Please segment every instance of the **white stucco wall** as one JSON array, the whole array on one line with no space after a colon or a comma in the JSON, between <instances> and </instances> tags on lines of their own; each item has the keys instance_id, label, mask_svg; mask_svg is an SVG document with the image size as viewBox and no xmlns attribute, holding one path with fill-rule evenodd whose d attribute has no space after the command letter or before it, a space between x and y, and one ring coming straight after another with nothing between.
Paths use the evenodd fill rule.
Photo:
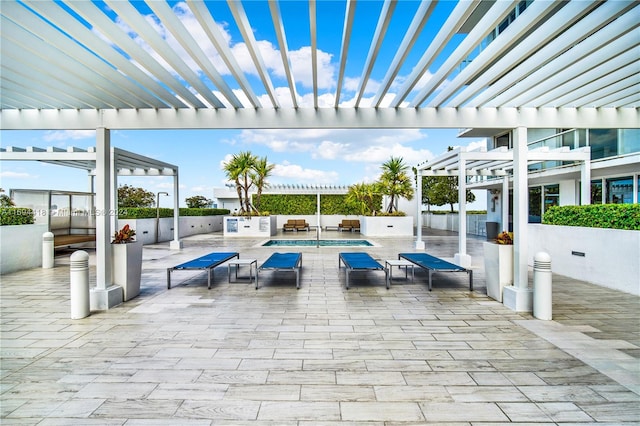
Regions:
<instances>
[{"instance_id":1,"label":"white stucco wall","mask_svg":"<svg viewBox=\"0 0 640 426\"><path fill-rule=\"evenodd\" d=\"M190 235L203 234L222 231L222 222L224 216L220 215L214 216L179 216L179 239ZM118 229L122 228L125 224L129 224L136 232L136 238L146 244L154 244L156 241L156 218L150 218L148 219L119 219ZM172 218L160 218L159 223L159 235L158 242L165 242L173 240L173 231L174 219Z\"/></svg>"},{"instance_id":2,"label":"white stucco wall","mask_svg":"<svg viewBox=\"0 0 640 426\"><path fill-rule=\"evenodd\" d=\"M359 218L361 227L360 234L367 236L414 236L413 216L360 216Z\"/></svg>"},{"instance_id":3,"label":"white stucco wall","mask_svg":"<svg viewBox=\"0 0 640 426\"><path fill-rule=\"evenodd\" d=\"M17 271L34 268L42 266L42 235L48 231L48 224L34 224L32 225L12 225L0 226L0 274L5 274Z\"/></svg>"},{"instance_id":4,"label":"white stucco wall","mask_svg":"<svg viewBox=\"0 0 640 426\"><path fill-rule=\"evenodd\" d=\"M552 272L635 295L640 295L640 231L629 231L610 229L561 226L536 224L529 224L528 264L533 266L533 256L540 251L548 253L551 257Z\"/></svg>"}]
</instances>

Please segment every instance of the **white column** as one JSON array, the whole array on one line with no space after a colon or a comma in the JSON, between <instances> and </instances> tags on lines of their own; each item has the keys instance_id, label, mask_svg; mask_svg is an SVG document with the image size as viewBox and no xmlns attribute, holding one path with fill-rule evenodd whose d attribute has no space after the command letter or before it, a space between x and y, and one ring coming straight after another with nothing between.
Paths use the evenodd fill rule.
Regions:
<instances>
[{"instance_id":1,"label":"white column","mask_svg":"<svg viewBox=\"0 0 640 426\"><path fill-rule=\"evenodd\" d=\"M508 231L509 217L509 176L504 176L503 180L502 193L502 201L501 199L502 207L502 230Z\"/></svg>"},{"instance_id":2,"label":"white column","mask_svg":"<svg viewBox=\"0 0 640 426\"><path fill-rule=\"evenodd\" d=\"M170 243L170 250L178 250L182 249L182 243L179 238L179 179L179 175L178 168L176 168L174 178L174 188L173 192L174 198L174 239Z\"/></svg>"},{"instance_id":3,"label":"white column","mask_svg":"<svg viewBox=\"0 0 640 426\"><path fill-rule=\"evenodd\" d=\"M527 128L519 127L513 130L514 176L513 192L514 196L513 216L514 234L514 285L505 287L503 291L503 304L516 312L532 312L533 304L533 292L528 287L528 267L527 263L528 229L528 182L527 159L528 150L527 143Z\"/></svg>"},{"instance_id":4,"label":"white column","mask_svg":"<svg viewBox=\"0 0 640 426\"><path fill-rule=\"evenodd\" d=\"M111 271L112 260L111 255L110 241L112 233L110 218L111 206L111 167L110 130L103 127L99 127L96 132L96 227L96 287L103 290L110 286L112 282Z\"/></svg>"},{"instance_id":5,"label":"white column","mask_svg":"<svg viewBox=\"0 0 640 426\"><path fill-rule=\"evenodd\" d=\"M582 161L581 170L581 205L589 205L592 203L591 196L591 179L590 160Z\"/></svg>"},{"instance_id":6,"label":"white column","mask_svg":"<svg viewBox=\"0 0 640 426\"><path fill-rule=\"evenodd\" d=\"M417 185L416 194L417 204L416 233L415 249L419 249L421 250L425 249L425 244L422 240L422 179L423 175L421 170L417 170Z\"/></svg>"},{"instance_id":7,"label":"white column","mask_svg":"<svg viewBox=\"0 0 640 426\"><path fill-rule=\"evenodd\" d=\"M90 290L90 304L91 310L106 310L123 302L123 292L122 287L112 284L112 259L111 244L112 228L111 223L114 208L111 203L113 195L112 190L113 186L110 138L110 130L104 127L98 127L96 131L96 239L96 287Z\"/></svg>"},{"instance_id":8,"label":"white column","mask_svg":"<svg viewBox=\"0 0 640 426\"><path fill-rule=\"evenodd\" d=\"M463 267L471 267L471 257L466 252L467 231L466 214L466 160L459 157L458 186L459 224L458 228L459 236L458 238L459 242L459 250L454 256L454 262Z\"/></svg>"},{"instance_id":9,"label":"white column","mask_svg":"<svg viewBox=\"0 0 640 426\"><path fill-rule=\"evenodd\" d=\"M114 151L110 149L111 154L110 159L110 169L111 173L110 176L111 180L110 185L110 197L113 213L110 217L111 230L115 233L120 228L118 219L119 219L118 215L119 211L118 206L118 175L117 162L118 160L117 155Z\"/></svg>"}]
</instances>

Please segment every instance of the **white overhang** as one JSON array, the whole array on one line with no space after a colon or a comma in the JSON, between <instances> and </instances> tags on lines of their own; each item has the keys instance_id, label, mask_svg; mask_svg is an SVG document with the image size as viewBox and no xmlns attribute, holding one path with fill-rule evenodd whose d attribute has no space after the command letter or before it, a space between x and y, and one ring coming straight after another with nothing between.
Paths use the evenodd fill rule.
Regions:
<instances>
[{"instance_id":1,"label":"white overhang","mask_svg":"<svg viewBox=\"0 0 640 426\"><path fill-rule=\"evenodd\" d=\"M128 2L109 0L102 2L13 0L0 3L0 42L3 50L0 66L0 128L5 129L94 129L102 125L110 129L223 128L430 128L485 129L481 133L521 126L533 128L628 128L640 125L639 34L640 3L629 0L594 2L575 1L557 2L535 1L522 10L523 1L462 1L456 4L436 0L411 3L348 1L342 3L309 1L229 2L186 1L173 4L160 1ZM335 82L329 90L319 83L328 64L321 62L320 49L328 43L328 34L323 31L327 10L342 23L340 51L334 53ZM291 65L299 60L286 44L293 39L298 46L309 46L311 93L302 95L297 92L304 86ZM279 65L266 61L263 43L272 43ZM369 41L368 50L352 48L353 35ZM242 49L220 30L225 27L241 37ZM495 28L516 14L515 24L498 33ZM309 13L297 14L298 24L287 21L293 7ZM300 40L299 25L309 26L308 40ZM359 29L374 18L378 24L364 32ZM396 19L400 12L411 19ZM493 41L487 45L488 34L493 34Z\"/></svg>"},{"instance_id":2,"label":"white overhang","mask_svg":"<svg viewBox=\"0 0 640 426\"><path fill-rule=\"evenodd\" d=\"M85 149L74 147L63 149L55 147L40 148L32 147L22 148L9 146L0 148L0 161L35 161L86 170L90 174L95 174L96 162L96 150L92 147ZM111 156L118 176L178 176L178 166L174 165L117 148L111 147Z\"/></svg>"},{"instance_id":3,"label":"white overhang","mask_svg":"<svg viewBox=\"0 0 640 426\"><path fill-rule=\"evenodd\" d=\"M458 147L416 167L421 176L448 176L457 177L463 174L467 176L484 176L489 177L512 176L514 167L514 151L501 147L488 151L484 149L468 151L463 147ZM551 161L572 162L590 162L590 148L586 147L571 150L567 147L552 149L542 147L527 151L527 161L529 165ZM495 181L497 185L502 181Z\"/></svg>"}]
</instances>

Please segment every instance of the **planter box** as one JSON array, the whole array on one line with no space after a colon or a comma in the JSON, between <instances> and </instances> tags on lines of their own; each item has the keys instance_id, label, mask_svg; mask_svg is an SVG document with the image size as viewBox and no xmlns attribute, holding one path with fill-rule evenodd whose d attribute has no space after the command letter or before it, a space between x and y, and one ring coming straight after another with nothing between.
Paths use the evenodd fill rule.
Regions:
<instances>
[{"instance_id":1,"label":"planter box","mask_svg":"<svg viewBox=\"0 0 640 426\"><path fill-rule=\"evenodd\" d=\"M414 235L413 218L412 216L361 216L359 217L361 228L360 233L366 236L401 237Z\"/></svg>"},{"instance_id":2,"label":"planter box","mask_svg":"<svg viewBox=\"0 0 640 426\"><path fill-rule=\"evenodd\" d=\"M640 231L566 226L537 224L529 224L528 264L533 266L533 257L540 251L548 253L551 257L551 267L553 273L558 274L636 295L640 294Z\"/></svg>"},{"instance_id":3,"label":"planter box","mask_svg":"<svg viewBox=\"0 0 640 426\"><path fill-rule=\"evenodd\" d=\"M43 235L48 229L46 224L31 224L27 225L10 225L0 226L0 274L5 274L31 268L36 268L42 266L42 239Z\"/></svg>"},{"instance_id":4,"label":"planter box","mask_svg":"<svg viewBox=\"0 0 640 426\"><path fill-rule=\"evenodd\" d=\"M141 241L135 241L135 242L123 244L112 244L112 276L113 284L120 285L123 289L123 300L127 301L139 295L140 290L142 254L143 245Z\"/></svg>"},{"instance_id":5,"label":"planter box","mask_svg":"<svg viewBox=\"0 0 640 426\"><path fill-rule=\"evenodd\" d=\"M226 237L270 237L276 235L277 230L276 221L276 216L256 216L252 217L234 216L225 216L223 223L223 235Z\"/></svg>"},{"instance_id":6,"label":"planter box","mask_svg":"<svg viewBox=\"0 0 640 426\"><path fill-rule=\"evenodd\" d=\"M485 271L487 295L499 302L503 302L503 291L505 286L509 286L513 284L514 270L514 245L502 245L489 242L483 242Z\"/></svg>"}]
</instances>

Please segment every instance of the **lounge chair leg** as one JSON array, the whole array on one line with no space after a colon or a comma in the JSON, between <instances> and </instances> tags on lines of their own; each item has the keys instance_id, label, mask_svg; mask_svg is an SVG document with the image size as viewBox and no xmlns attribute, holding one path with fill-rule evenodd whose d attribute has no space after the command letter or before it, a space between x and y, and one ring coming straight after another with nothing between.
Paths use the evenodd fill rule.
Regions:
<instances>
[{"instance_id":1,"label":"lounge chair leg","mask_svg":"<svg viewBox=\"0 0 640 426\"><path fill-rule=\"evenodd\" d=\"M211 278L212 268L209 268L208 271L208 289L212 288L211 287Z\"/></svg>"},{"instance_id":2,"label":"lounge chair leg","mask_svg":"<svg viewBox=\"0 0 640 426\"><path fill-rule=\"evenodd\" d=\"M433 271L431 270L429 270L429 276L428 281L429 291L432 291L432 275Z\"/></svg>"},{"instance_id":3,"label":"lounge chair leg","mask_svg":"<svg viewBox=\"0 0 640 426\"><path fill-rule=\"evenodd\" d=\"M167 288L170 289L171 289L171 268L168 268L167 271Z\"/></svg>"},{"instance_id":4,"label":"lounge chair leg","mask_svg":"<svg viewBox=\"0 0 640 426\"><path fill-rule=\"evenodd\" d=\"M345 264L346 282L346 288L348 291L349 287L349 270L346 266Z\"/></svg>"},{"instance_id":5,"label":"lounge chair leg","mask_svg":"<svg viewBox=\"0 0 640 426\"><path fill-rule=\"evenodd\" d=\"M299 275L299 269L297 269L295 270L296 276L296 288L298 289L300 288Z\"/></svg>"},{"instance_id":6,"label":"lounge chair leg","mask_svg":"<svg viewBox=\"0 0 640 426\"><path fill-rule=\"evenodd\" d=\"M473 291L473 272L472 270L468 270L469 278L469 287L470 291Z\"/></svg>"},{"instance_id":7,"label":"lounge chair leg","mask_svg":"<svg viewBox=\"0 0 640 426\"><path fill-rule=\"evenodd\" d=\"M390 289L390 279L389 272L386 268L385 270L385 274L386 286L387 290Z\"/></svg>"},{"instance_id":8,"label":"lounge chair leg","mask_svg":"<svg viewBox=\"0 0 640 426\"><path fill-rule=\"evenodd\" d=\"M259 272L256 268L256 276L255 289L258 290L259 286Z\"/></svg>"}]
</instances>

